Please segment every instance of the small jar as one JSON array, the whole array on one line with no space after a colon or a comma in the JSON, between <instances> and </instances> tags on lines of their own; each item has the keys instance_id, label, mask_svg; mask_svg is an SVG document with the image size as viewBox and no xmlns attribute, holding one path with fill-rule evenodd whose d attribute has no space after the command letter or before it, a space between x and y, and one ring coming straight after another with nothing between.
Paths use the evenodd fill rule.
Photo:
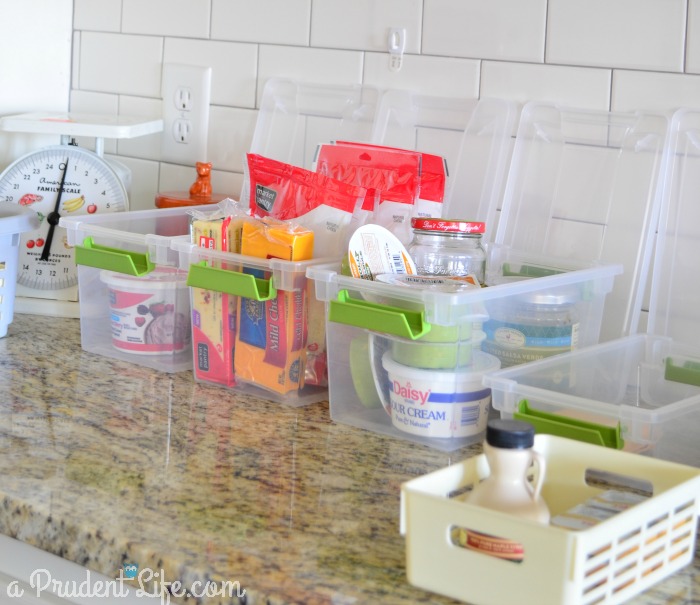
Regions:
<instances>
[{"instance_id":1,"label":"small jar","mask_svg":"<svg viewBox=\"0 0 700 605\"><path fill-rule=\"evenodd\" d=\"M482 325L487 337L482 345L482 349L500 358L503 368L536 360L572 350L578 347L579 325L577 306L581 296L576 288L548 292L536 292L490 301L487 308L490 318Z\"/></svg>"},{"instance_id":2,"label":"small jar","mask_svg":"<svg viewBox=\"0 0 700 605\"><path fill-rule=\"evenodd\" d=\"M486 225L482 222L473 222L461 220L432 218L412 218L411 223L414 235L408 249L409 254L415 263L418 275L426 275L448 277L461 277L471 274L484 286L486 257L482 242L482 237Z\"/></svg>"}]
</instances>

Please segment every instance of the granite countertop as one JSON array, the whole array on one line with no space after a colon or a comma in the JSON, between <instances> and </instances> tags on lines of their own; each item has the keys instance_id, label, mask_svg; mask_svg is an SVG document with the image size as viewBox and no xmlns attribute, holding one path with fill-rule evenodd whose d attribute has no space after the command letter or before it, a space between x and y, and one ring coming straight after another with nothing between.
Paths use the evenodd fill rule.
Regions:
<instances>
[{"instance_id":1,"label":"granite countertop","mask_svg":"<svg viewBox=\"0 0 700 605\"><path fill-rule=\"evenodd\" d=\"M449 454L331 422L326 401L296 409L194 382L191 372L167 374L81 351L79 320L16 315L6 338L0 340L0 532L115 578L126 561L143 568L162 569L166 577L190 587L195 580L238 581L246 591L245 604L449 604L455 601L412 587L406 580L404 539L399 533L399 490L402 482L478 453L478 445ZM691 603L700 596L700 563L696 554L695 563L635 599L634 604ZM240 603L217 599L206 603Z\"/></svg>"}]
</instances>

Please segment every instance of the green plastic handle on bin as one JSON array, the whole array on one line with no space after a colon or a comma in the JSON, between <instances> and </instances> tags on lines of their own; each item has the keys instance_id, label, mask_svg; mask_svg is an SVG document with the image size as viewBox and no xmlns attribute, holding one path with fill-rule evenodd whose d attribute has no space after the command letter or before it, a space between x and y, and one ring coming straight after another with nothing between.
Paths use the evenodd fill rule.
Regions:
<instances>
[{"instance_id":1,"label":"green plastic handle on bin","mask_svg":"<svg viewBox=\"0 0 700 605\"><path fill-rule=\"evenodd\" d=\"M526 421L533 425L537 433L544 433L572 439L591 444L601 445L614 449L622 449L624 444L619 423L616 427L611 427L578 419L564 417L554 414L532 409L529 405L528 401L523 399L518 404L518 409L514 414L514 418Z\"/></svg>"},{"instance_id":2,"label":"green plastic handle on bin","mask_svg":"<svg viewBox=\"0 0 700 605\"><path fill-rule=\"evenodd\" d=\"M424 320L424 312L405 309L351 298L347 290L339 290L336 300L331 300L329 304L328 319L333 322L364 328L374 331L386 333L413 340L420 338L429 332L431 328L431 324Z\"/></svg>"},{"instance_id":3,"label":"green plastic handle on bin","mask_svg":"<svg viewBox=\"0 0 700 605\"><path fill-rule=\"evenodd\" d=\"M270 279L257 278L253 275L236 271L215 268L208 265L208 260L190 265L186 285L194 287L240 296L258 301L268 301L274 299L277 295L277 291Z\"/></svg>"},{"instance_id":4,"label":"green plastic handle on bin","mask_svg":"<svg viewBox=\"0 0 700 605\"><path fill-rule=\"evenodd\" d=\"M700 386L700 361L696 361L688 360L684 361L682 365L676 365L670 357L667 357L665 361L665 368L664 379L694 386Z\"/></svg>"},{"instance_id":5,"label":"green plastic handle on bin","mask_svg":"<svg viewBox=\"0 0 700 605\"><path fill-rule=\"evenodd\" d=\"M81 245L75 245L75 263L79 265L94 267L132 276L141 276L149 273L154 270L155 264L150 259L147 253L143 253L104 246L95 244L92 237L86 237Z\"/></svg>"},{"instance_id":6,"label":"green plastic handle on bin","mask_svg":"<svg viewBox=\"0 0 700 605\"><path fill-rule=\"evenodd\" d=\"M523 265L517 270L512 269L510 263L504 263L502 267L503 275L505 277L526 277L530 278L543 277L553 275L557 275L565 272L559 269L542 267L531 265Z\"/></svg>"}]
</instances>

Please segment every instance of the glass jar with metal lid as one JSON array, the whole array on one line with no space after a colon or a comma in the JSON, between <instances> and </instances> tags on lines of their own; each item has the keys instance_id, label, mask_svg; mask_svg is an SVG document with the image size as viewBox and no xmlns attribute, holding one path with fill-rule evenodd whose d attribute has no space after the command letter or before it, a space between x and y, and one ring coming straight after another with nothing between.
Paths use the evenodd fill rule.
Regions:
<instances>
[{"instance_id":1,"label":"glass jar with metal lid","mask_svg":"<svg viewBox=\"0 0 700 605\"><path fill-rule=\"evenodd\" d=\"M482 349L498 357L503 367L513 366L575 349L578 344L579 325L577 304L580 300L580 293L577 288L566 288L555 291L527 293L487 302L487 310L490 317L482 326L487 338L482 342Z\"/></svg>"},{"instance_id":2,"label":"glass jar with metal lid","mask_svg":"<svg viewBox=\"0 0 700 605\"><path fill-rule=\"evenodd\" d=\"M462 220L434 218L412 218L411 223L413 230L413 238L408 248L409 254L415 263L418 275L429 275L449 277L461 277L471 274L483 285L485 277L485 252L481 241L485 228L485 223Z\"/></svg>"}]
</instances>

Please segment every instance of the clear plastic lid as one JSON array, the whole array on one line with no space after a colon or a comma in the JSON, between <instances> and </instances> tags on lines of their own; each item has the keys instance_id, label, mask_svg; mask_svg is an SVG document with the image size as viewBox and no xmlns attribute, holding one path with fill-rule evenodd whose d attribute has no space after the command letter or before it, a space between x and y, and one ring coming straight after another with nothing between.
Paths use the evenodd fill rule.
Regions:
<instances>
[{"instance_id":1,"label":"clear plastic lid","mask_svg":"<svg viewBox=\"0 0 700 605\"><path fill-rule=\"evenodd\" d=\"M653 276L651 284L647 333L672 338L675 342L685 344L697 349L700 344L700 324L698 312L700 305L700 206L698 198L700 191L700 109L679 109L672 118L665 167L663 197L658 226L658 235L654 255Z\"/></svg>"},{"instance_id":2,"label":"clear plastic lid","mask_svg":"<svg viewBox=\"0 0 700 605\"><path fill-rule=\"evenodd\" d=\"M314 155L318 144L340 139L349 141L370 142L371 135L380 95L379 90L373 87L360 85L338 86L297 82L289 79L273 78L266 82L250 151L276 160L312 170Z\"/></svg>"},{"instance_id":3,"label":"clear plastic lid","mask_svg":"<svg viewBox=\"0 0 700 605\"><path fill-rule=\"evenodd\" d=\"M542 256L624 266L624 273L616 278L613 290L608 297L601 333L601 341L636 331L643 303L644 285L649 273L652 254L652 243L661 200L660 189L662 160L668 133L669 119L664 114L611 112L564 108L551 104L532 102L524 106L516 138L495 244Z\"/></svg>"}]
</instances>

